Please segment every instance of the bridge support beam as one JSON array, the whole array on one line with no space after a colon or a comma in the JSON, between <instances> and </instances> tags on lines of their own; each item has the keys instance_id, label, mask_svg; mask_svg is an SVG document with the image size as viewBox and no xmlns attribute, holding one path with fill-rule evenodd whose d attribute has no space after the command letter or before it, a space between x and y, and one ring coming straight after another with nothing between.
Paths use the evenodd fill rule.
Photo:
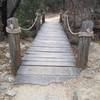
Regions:
<instances>
[{"instance_id":1,"label":"bridge support beam","mask_svg":"<svg viewBox=\"0 0 100 100\"><path fill-rule=\"evenodd\" d=\"M8 33L9 41L9 45L11 60L12 71L15 75L16 73L16 72L18 69L20 65L21 60L20 51L20 35L19 34L21 31L18 25L18 20L15 18L10 18L9 20L8 18L6 30Z\"/></svg>"}]
</instances>

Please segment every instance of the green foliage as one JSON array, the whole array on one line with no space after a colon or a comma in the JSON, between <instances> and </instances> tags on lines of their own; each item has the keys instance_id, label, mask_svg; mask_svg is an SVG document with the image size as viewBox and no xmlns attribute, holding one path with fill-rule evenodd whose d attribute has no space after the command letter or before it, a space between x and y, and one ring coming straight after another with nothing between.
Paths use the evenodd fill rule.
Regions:
<instances>
[{"instance_id":1,"label":"green foliage","mask_svg":"<svg viewBox=\"0 0 100 100\"><path fill-rule=\"evenodd\" d=\"M35 30L33 31L22 31L22 33L20 33L21 40L22 39L29 37L33 37L33 39L36 35L37 31Z\"/></svg>"},{"instance_id":2,"label":"green foliage","mask_svg":"<svg viewBox=\"0 0 100 100\"><path fill-rule=\"evenodd\" d=\"M20 25L21 26L25 28L26 28L32 25L32 23L34 20L36 11L38 11L36 10L41 8L42 0L22 0L22 1L16 13L16 17L18 18ZM32 31L30 32L26 31L28 32L23 31L21 35L22 35L22 38L25 34L25 38L27 36L31 36L35 33Z\"/></svg>"},{"instance_id":3,"label":"green foliage","mask_svg":"<svg viewBox=\"0 0 100 100\"><path fill-rule=\"evenodd\" d=\"M39 9L46 9L47 11L48 13L48 11L52 12L56 12L60 10L63 6L63 0L21 0L21 3L16 13L16 17L18 18L20 25L21 26L25 28L26 28L32 25L32 24L34 20L36 11ZM27 32L23 31L22 34L22 38L25 34L26 38L28 36L30 36L34 34L33 30L32 32L28 31ZM69 1L71 0L67 0Z\"/></svg>"},{"instance_id":4,"label":"green foliage","mask_svg":"<svg viewBox=\"0 0 100 100\"><path fill-rule=\"evenodd\" d=\"M18 10L17 11L16 15L22 23L23 24L28 20L33 20L34 19L36 10L39 9L41 2L40 4L40 0L23 0L23 1L20 5Z\"/></svg>"}]
</instances>

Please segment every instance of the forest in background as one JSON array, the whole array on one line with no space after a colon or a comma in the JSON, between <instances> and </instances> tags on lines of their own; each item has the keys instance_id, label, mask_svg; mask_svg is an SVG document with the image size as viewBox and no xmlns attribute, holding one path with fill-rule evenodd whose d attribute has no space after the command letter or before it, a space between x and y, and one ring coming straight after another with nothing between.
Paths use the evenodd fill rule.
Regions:
<instances>
[{"instance_id":1,"label":"forest in background","mask_svg":"<svg viewBox=\"0 0 100 100\"><path fill-rule=\"evenodd\" d=\"M47 13L59 13L62 9L65 13L65 11L69 11L70 19L73 27L75 28L80 27L81 24L84 19L88 19L90 17L95 22L93 23L99 24L100 14L100 1L98 0L21 0L21 2L17 10L16 14L15 14L17 18L18 18L21 25L26 27L30 26L30 25L34 20L36 12L38 9L45 10L47 15ZM97 28L100 28L100 25L98 25ZM24 34L25 36L25 31ZM27 37L27 34L26 35Z\"/></svg>"},{"instance_id":2,"label":"forest in background","mask_svg":"<svg viewBox=\"0 0 100 100\"><path fill-rule=\"evenodd\" d=\"M0 3L0 8L2 12L1 17L2 15L2 20L4 28L3 29L5 32L6 23L7 25L6 21L8 17L9 18L13 16L17 17L21 26L26 27L28 27L33 23L36 16L36 13L38 9L43 10L45 10L47 15L47 13L56 13L60 14L59 13L62 9L64 12L68 11L68 13L70 16L70 22L72 27L77 28L77 27L79 28L81 24L84 19L89 19L87 18L91 17L95 24L97 30L100 29L100 0L1 0ZM27 33L23 32L25 36L25 33L27 37ZM28 34L33 32L29 31ZM6 8L7 5L7 10ZM6 16L7 14L7 18Z\"/></svg>"}]
</instances>

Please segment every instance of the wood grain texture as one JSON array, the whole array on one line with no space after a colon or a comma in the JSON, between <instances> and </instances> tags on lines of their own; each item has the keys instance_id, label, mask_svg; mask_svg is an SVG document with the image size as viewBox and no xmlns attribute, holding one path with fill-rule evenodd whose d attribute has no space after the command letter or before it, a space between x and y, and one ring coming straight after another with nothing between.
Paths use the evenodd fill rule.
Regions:
<instances>
[{"instance_id":1,"label":"wood grain texture","mask_svg":"<svg viewBox=\"0 0 100 100\"><path fill-rule=\"evenodd\" d=\"M91 37L83 37L85 36L79 38L79 45L78 49L79 47L78 56L77 63L78 61L78 66L84 69L85 68L86 68L88 60L89 50L90 43L91 41Z\"/></svg>"},{"instance_id":2,"label":"wood grain texture","mask_svg":"<svg viewBox=\"0 0 100 100\"><path fill-rule=\"evenodd\" d=\"M75 59L73 58L74 59L70 58L69 59L63 58L63 59L59 57L60 58L51 58L41 57L37 58L39 57L34 57L30 56L32 57L28 56L27 57L23 57L22 60L25 61L44 61L42 62L46 61L50 61L55 62L53 61L57 62L55 61L62 62L75 62Z\"/></svg>"},{"instance_id":3,"label":"wood grain texture","mask_svg":"<svg viewBox=\"0 0 100 100\"><path fill-rule=\"evenodd\" d=\"M76 78L79 74L71 76L72 75L67 76L69 75L56 75L58 76L54 75L32 75L34 74L30 75L26 75L24 74L22 75L18 74L16 78L16 82L14 83L19 84L24 84L22 83L27 84L40 85L47 85L51 83L60 83L70 79Z\"/></svg>"},{"instance_id":4,"label":"wood grain texture","mask_svg":"<svg viewBox=\"0 0 100 100\"><path fill-rule=\"evenodd\" d=\"M12 70L15 70L14 73L15 74L20 65L21 60L20 51L20 37L19 32L21 32L19 28L18 21L17 19L13 17L14 18L9 18L7 21L7 25L6 30L9 34L8 35L9 44L10 54L11 62ZM10 28L11 23L13 25L13 29Z\"/></svg>"},{"instance_id":5,"label":"wood grain texture","mask_svg":"<svg viewBox=\"0 0 100 100\"><path fill-rule=\"evenodd\" d=\"M62 67L64 68L60 67L57 67L53 66L53 68L51 67L37 66L31 66L25 67L27 66L21 66L22 69L18 71L18 74L22 74L23 71L23 74L27 75L29 74L33 74L37 75L35 74L46 75L74 75L78 73L76 72L80 71L76 68L68 67Z\"/></svg>"}]
</instances>

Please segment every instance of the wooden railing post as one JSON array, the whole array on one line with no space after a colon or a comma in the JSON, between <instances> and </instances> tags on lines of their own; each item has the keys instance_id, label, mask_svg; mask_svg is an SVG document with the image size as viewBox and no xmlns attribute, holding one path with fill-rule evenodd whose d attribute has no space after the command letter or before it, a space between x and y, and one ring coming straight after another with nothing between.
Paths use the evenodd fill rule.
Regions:
<instances>
[{"instance_id":1,"label":"wooden railing post","mask_svg":"<svg viewBox=\"0 0 100 100\"><path fill-rule=\"evenodd\" d=\"M92 21L84 21L82 27L81 32L79 32L79 40L78 53L78 57L77 62L78 66L84 69L87 67L88 60L89 50L90 43L93 36L93 27L94 25Z\"/></svg>"},{"instance_id":2,"label":"wooden railing post","mask_svg":"<svg viewBox=\"0 0 100 100\"><path fill-rule=\"evenodd\" d=\"M61 11L60 14L60 23L64 22L63 21L63 17L62 19L63 15L63 11Z\"/></svg>"},{"instance_id":3,"label":"wooden railing post","mask_svg":"<svg viewBox=\"0 0 100 100\"><path fill-rule=\"evenodd\" d=\"M6 31L8 32L9 42L10 53L11 59L12 70L15 72L17 71L20 65L21 60L20 51L20 37L19 33L21 32L20 28L18 24L18 20L17 19L13 17L13 18L8 19L7 24Z\"/></svg>"},{"instance_id":4,"label":"wooden railing post","mask_svg":"<svg viewBox=\"0 0 100 100\"><path fill-rule=\"evenodd\" d=\"M38 17L38 22L37 20L38 26L38 31L41 25L41 14L39 12Z\"/></svg>"},{"instance_id":5,"label":"wooden railing post","mask_svg":"<svg viewBox=\"0 0 100 100\"><path fill-rule=\"evenodd\" d=\"M45 23L45 11L43 11L42 14L42 24Z\"/></svg>"},{"instance_id":6,"label":"wooden railing post","mask_svg":"<svg viewBox=\"0 0 100 100\"><path fill-rule=\"evenodd\" d=\"M85 34L85 36L83 32L83 36L81 33L79 36L79 40L78 53L78 66L84 69L85 68L87 67L88 58L89 52L89 48L92 36L93 35L89 36Z\"/></svg>"},{"instance_id":7,"label":"wooden railing post","mask_svg":"<svg viewBox=\"0 0 100 100\"><path fill-rule=\"evenodd\" d=\"M41 19L41 15L40 12L36 12L37 20L36 25L35 23L36 31L40 30L39 29L41 24L41 20L39 19Z\"/></svg>"}]
</instances>

